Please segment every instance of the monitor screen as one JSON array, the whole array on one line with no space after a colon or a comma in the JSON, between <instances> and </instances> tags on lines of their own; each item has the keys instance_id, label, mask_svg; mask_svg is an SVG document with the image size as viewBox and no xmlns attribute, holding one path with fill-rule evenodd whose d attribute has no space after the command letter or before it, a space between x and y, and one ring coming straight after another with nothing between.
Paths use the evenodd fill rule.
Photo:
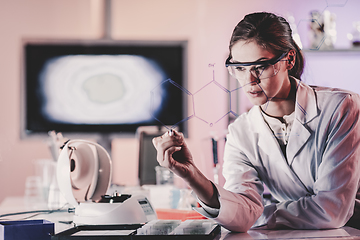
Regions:
<instances>
[{"instance_id":1,"label":"monitor screen","mask_svg":"<svg viewBox=\"0 0 360 240\"><path fill-rule=\"evenodd\" d=\"M136 129L140 126L156 125L161 126L178 126L180 130L186 132L186 104L186 96L182 88L186 88L186 41L168 41L164 42L144 41L34 41L28 40L23 43L24 59L23 110L23 136L46 134L51 131L73 134L91 134L95 133L135 135Z\"/></svg>"}]
</instances>

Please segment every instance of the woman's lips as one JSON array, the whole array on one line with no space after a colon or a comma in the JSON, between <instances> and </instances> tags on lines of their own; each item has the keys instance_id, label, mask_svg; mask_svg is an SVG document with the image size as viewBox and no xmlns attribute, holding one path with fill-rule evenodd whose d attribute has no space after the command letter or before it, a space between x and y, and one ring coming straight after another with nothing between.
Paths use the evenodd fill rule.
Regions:
<instances>
[{"instance_id":1,"label":"woman's lips","mask_svg":"<svg viewBox=\"0 0 360 240\"><path fill-rule=\"evenodd\" d=\"M248 94L253 97L258 97L263 94L263 91L259 90L260 91L248 91Z\"/></svg>"}]
</instances>

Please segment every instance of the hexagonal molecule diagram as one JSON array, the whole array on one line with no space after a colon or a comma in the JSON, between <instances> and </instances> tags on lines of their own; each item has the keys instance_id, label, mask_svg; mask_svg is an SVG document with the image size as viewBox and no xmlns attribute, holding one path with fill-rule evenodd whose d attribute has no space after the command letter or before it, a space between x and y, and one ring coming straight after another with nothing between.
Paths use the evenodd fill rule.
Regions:
<instances>
[{"instance_id":1,"label":"hexagonal molecule diagram","mask_svg":"<svg viewBox=\"0 0 360 240\"><path fill-rule=\"evenodd\" d=\"M187 116L179 121L179 117L173 117L176 115L182 114L178 107L184 104L188 104L189 106L193 106L193 97L191 93L186 89L171 79L167 79L154 88L150 93L151 97L150 101L151 109L151 113L152 117L168 129L175 129L179 125L184 122L194 117L193 109L189 108ZM170 91L172 94L171 99L176 99L176 102L171 101L167 95ZM166 114L159 114L160 109L167 109ZM171 125L168 124L171 123Z\"/></svg>"},{"instance_id":2,"label":"hexagonal molecule diagram","mask_svg":"<svg viewBox=\"0 0 360 240\"><path fill-rule=\"evenodd\" d=\"M344 7L348 1L349 0L325 0L327 5L326 4L326 8L329 7Z\"/></svg>"},{"instance_id":3,"label":"hexagonal molecule diagram","mask_svg":"<svg viewBox=\"0 0 360 240\"><path fill-rule=\"evenodd\" d=\"M222 119L227 115L232 112L230 107L224 107L224 106L219 99L230 99L229 103L231 107L230 91L214 80L214 69L213 71L213 80L208 83L193 94L186 89L170 79L165 80L151 91L151 110L153 118L159 122L165 127L169 129L174 129L181 123L189 120L194 117L202 121L211 127ZM188 113L186 117L170 126L166 126L165 123L169 121L169 119L163 119L164 116L158 117L155 109L160 107L158 106L162 104L173 104L170 102L162 101L166 103L159 103L165 97L162 95L166 93L168 88L174 88L177 90L172 92L177 92L179 99L181 95L186 97L185 101L188 106ZM210 112L208 108L200 107L204 105L210 106L211 110ZM167 116L171 116L171 112L165 115ZM214 66L210 64L209 66Z\"/></svg>"},{"instance_id":4,"label":"hexagonal molecule diagram","mask_svg":"<svg viewBox=\"0 0 360 240\"><path fill-rule=\"evenodd\" d=\"M195 117L199 119L207 124L211 127L225 117L229 112L229 108L224 106L219 99L229 99L230 95L230 91L215 81L214 74L214 69L213 71L213 80L207 84L199 90L193 94L194 98L194 111ZM203 108L204 104L208 106L208 108ZM210 107L211 111L208 111Z\"/></svg>"},{"instance_id":5,"label":"hexagonal molecule diagram","mask_svg":"<svg viewBox=\"0 0 360 240\"><path fill-rule=\"evenodd\" d=\"M325 8L321 11L310 11L310 19L301 19L298 23L297 28L305 28L307 25L310 31L309 37L310 35L310 43L309 50L326 50L334 48L334 44L336 40L336 26L335 22L336 16L328 11L327 8L332 7L343 7L347 4L348 0L325 0L326 4Z\"/></svg>"}]
</instances>

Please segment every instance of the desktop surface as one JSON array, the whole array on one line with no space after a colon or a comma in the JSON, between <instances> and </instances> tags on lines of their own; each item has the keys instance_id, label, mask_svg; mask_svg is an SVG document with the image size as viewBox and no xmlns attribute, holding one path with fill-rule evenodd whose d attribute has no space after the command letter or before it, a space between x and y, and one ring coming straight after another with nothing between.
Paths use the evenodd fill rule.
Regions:
<instances>
[{"instance_id":1,"label":"desktop surface","mask_svg":"<svg viewBox=\"0 0 360 240\"><path fill-rule=\"evenodd\" d=\"M245 233L239 233L231 232L223 228L221 230L213 239L220 240L226 240L243 239L247 240L258 239L360 239L360 230L349 227L343 227L338 229L318 230L273 230L251 229ZM4 218L0 218L0 221L28 219L44 219L53 222L55 226L55 234L75 227L71 222L73 214L66 211L61 212L35 214L33 213L9 216ZM26 204L23 197L7 197L0 205L0 215L8 213L12 213L28 211L42 210L46 209L46 205L39 204L32 207Z\"/></svg>"}]
</instances>

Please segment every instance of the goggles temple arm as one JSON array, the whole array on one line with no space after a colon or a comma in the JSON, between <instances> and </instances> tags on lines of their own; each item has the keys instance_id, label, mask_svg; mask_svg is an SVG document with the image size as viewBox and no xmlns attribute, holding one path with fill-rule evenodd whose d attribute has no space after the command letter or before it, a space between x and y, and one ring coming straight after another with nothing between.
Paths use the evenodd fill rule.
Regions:
<instances>
[{"instance_id":1,"label":"goggles temple arm","mask_svg":"<svg viewBox=\"0 0 360 240\"><path fill-rule=\"evenodd\" d=\"M226 67L231 66L246 66L259 65L263 65L268 64L273 65L280 61L283 57L285 57L288 52L284 52L278 57L273 58L268 60L259 61L251 62L246 62L240 63L242 62L235 63L231 63L230 60L232 58L230 54L226 60L225 65Z\"/></svg>"}]
</instances>

